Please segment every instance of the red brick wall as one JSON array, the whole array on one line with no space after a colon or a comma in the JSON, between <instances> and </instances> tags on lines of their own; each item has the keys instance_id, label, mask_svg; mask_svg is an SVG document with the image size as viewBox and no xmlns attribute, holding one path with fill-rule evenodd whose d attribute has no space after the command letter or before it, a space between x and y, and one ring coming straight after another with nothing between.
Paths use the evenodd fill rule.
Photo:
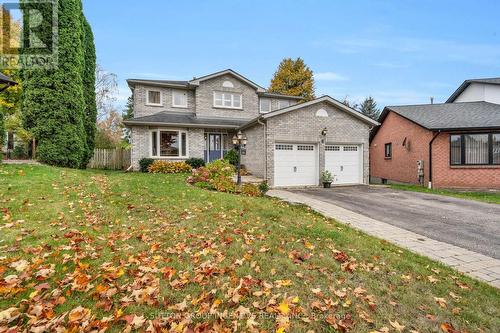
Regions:
<instances>
[{"instance_id":1,"label":"red brick wall","mask_svg":"<svg viewBox=\"0 0 500 333\"><path fill-rule=\"evenodd\" d=\"M396 113L390 112L385 119L383 124L370 144L370 168L371 176L387 179L400 182L418 184L417 165L417 160L424 160L425 185L428 181L428 152L429 142L432 138L433 134L429 131L400 116ZM384 149L385 143L392 143L392 159L385 159ZM405 137L407 140L407 148L402 145Z\"/></svg>"},{"instance_id":2,"label":"red brick wall","mask_svg":"<svg viewBox=\"0 0 500 333\"><path fill-rule=\"evenodd\" d=\"M450 167L449 160L450 155L449 144L449 133L441 133L433 144L433 186L436 188L461 188L495 188L500 189L500 166L492 166L472 167L468 166L458 167Z\"/></svg>"}]
</instances>

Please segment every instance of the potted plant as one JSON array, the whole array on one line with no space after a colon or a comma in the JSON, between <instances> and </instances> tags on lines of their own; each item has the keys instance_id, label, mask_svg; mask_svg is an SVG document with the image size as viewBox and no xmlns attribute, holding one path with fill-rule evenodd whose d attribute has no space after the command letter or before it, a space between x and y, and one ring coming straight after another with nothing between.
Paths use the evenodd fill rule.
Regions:
<instances>
[{"instance_id":1,"label":"potted plant","mask_svg":"<svg viewBox=\"0 0 500 333\"><path fill-rule=\"evenodd\" d=\"M321 180L323 184L324 188L331 188L331 185L333 181L333 176L330 171L326 170L322 172L321 176Z\"/></svg>"}]
</instances>

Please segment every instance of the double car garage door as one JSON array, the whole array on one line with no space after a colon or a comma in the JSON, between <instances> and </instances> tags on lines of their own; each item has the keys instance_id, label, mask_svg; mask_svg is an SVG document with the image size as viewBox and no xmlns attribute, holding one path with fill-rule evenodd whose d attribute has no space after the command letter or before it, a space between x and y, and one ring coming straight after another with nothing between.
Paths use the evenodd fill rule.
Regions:
<instances>
[{"instance_id":1,"label":"double car garage door","mask_svg":"<svg viewBox=\"0 0 500 333\"><path fill-rule=\"evenodd\" d=\"M319 185L319 163L318 146L315 144L298 144L284 143L275 145L274 158L274 186L298 186ZM357 184L362 183L362 157L361 146L357 145L327 145L325 148L325 169L330 171L335 177L334 184Z\"/></svg>"}]
</instances>

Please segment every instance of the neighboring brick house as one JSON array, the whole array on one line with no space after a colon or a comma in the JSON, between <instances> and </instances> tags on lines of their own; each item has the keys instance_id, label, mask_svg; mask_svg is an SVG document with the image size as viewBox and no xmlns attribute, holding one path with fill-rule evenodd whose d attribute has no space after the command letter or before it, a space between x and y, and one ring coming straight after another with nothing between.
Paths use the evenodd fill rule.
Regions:
<instances>
[{"instance_id":1,"label":"neighboring brick house","mask_svg":"<svg viewBox=\"0 0 500 333\"><path fill-rule=\"evenodd\" d=\"M191 157L203 158L207 162L222 158L227 151L232 148L231 139L239 131L243 131L249 140L241 161L252 174L267 180L271 186L294 186L319 185L321 171L328 169L334 173L338 184L368 184L369 156L369 132L378 123L328 96L324 96L313 101L299 104L300 97L269 93L265 89L232 70L226 70L188 81L142 80L127 80L134 97L134 118L123 122L131 129L132 166L137 171L140 158L149 158L171 160L184 160Z\"/></svg>"},{"instance_id":2,"label":"neighboring brick house","mask_svg":"<svg viewBox=\"0 0 500 333\"><path fill-rule=\"evenodd\" d=\"M371 179L375 182L400 182L426 185L437 188L493 188L500 189L500 78L467 80L453 93L446 103L437 104L399 106L389 106L384 109L379 120L381 125L373 131L370 147L371 159Z\"/></svg>"}]
</instances>

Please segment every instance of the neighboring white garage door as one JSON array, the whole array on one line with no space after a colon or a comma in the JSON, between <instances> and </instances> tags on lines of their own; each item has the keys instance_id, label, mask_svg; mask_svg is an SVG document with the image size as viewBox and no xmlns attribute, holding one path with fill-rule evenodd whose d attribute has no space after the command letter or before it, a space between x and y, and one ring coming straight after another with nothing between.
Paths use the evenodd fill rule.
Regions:
<instances>
[{"instance_id":1,"label":"neighboring white garage door","mask_svg":"<svg viewBox=\"0 0 500 333\"><path fill-rule=\"evenodd\" d=\"M274 160L274 186L295 186L318 185L319 179L317 146L313 144L292 144L284 143L275 145Z\"/></svg>"},{"instance_id":2,"label":"neighboring white garage door","mask_svg":"<svg viewBox=\"0 0 500 333\"><path fill-rule=\"evenodd\" d=\"M362 150L360 145L327 145L325 148L325 169L331 172L335 177L334 184L358 184L362 183Z\"/></svg>"}]
</instances>

